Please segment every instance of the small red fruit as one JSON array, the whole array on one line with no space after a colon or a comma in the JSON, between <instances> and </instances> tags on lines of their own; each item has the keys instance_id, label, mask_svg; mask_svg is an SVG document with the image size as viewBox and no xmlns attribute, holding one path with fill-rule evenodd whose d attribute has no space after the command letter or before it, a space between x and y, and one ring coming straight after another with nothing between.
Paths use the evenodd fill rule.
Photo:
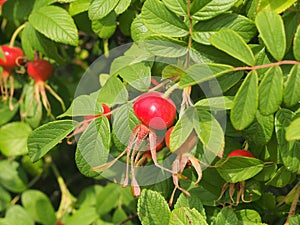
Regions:
<instances>
[{"instance_id":1,"label":"small red fruit","mask_svg":"<svg viewBox=\"0 0 300 225\"><path fill-rule=\"evenodd\" d=\"M19 65L18 59L19 60L21 60L22 57L24 57L24 54L22 49L18 47L12 47L4 45L0 47L4 55L5 59L1 58L0 59L0 66L2 66L8 68L13 68Z\"/></svg>"},{"instance_id":2,"label":"small red fruit","mask_svg":"<svg viewBox=\"0 0 300 225\"><path fill-rule=\"evenodd\" d=\"M228 156L229 157L248 157L255 158L255 156L253 154L246 150L240 149L236 150L235 150L231 152Z\"/></svg>"},{"instance_id":3,"label":"small red fruit","mask_svg":"<svg viewBox=\"0 0 300 225\"><path fill-rule=\"evenodd\" d=\"M65 224L59 221L57 221L55 225L63 225Z\"/></svg>"},{"instance_id":4,"label":"small red fruit","mask_svg":"<svg viewBox=\"0 0 300 225\"><path fill-rule=\"evenodd\" d=\"M50 78L52 76L53 72L53 65L49 62L47 60L41 59L37 59L31 62L28 62L27 67L27 71L29 75L30 76L34 79L36 83L39 82L44 82Z\"/></svg>"},{"instance_id":5,"label":"small red fruit","mask_svg":"<svg viewBox=\"0 0 300 225\"><path fill-rule=\"evenodd\" d=\"M110 107L103 103L102 105L103 109L103 114L105 114L109 113L110 111L111 113L111 111ZM95 115L87 115L83 117L87 120L88 120L96 118L102 115L102 114L99 114ZM111 118L111 116L110 114L106 116L109 120Z\"/></svg>"},{"instance_id":6,"label":"small red fruit","mask_svg":"<svg viewBox=\"0 0 300 225\"><path fill-rule=\"evenodd\" d=\"M170 137L172 130L173 132L174 126L173 126L171 127L170 127L166 133L165 138L165 142L167 147L170 149Z\"/></svg>"},{"instance_id":7,"label":"small red fruit","mask_svg":"<svg viewBox=\"0 0 300 225\"><path fill-rule=\"evenodd\" d=\"M4 3L8 0L0 0L0 8Z\"/></svg>"},{"instance_id":8,"label":"small red fruit","mask_svg":"<svg viewBox=\"0 0 300 225\"><path fill-rule=\"evenodd\" d=\"M135 115L137 116L140 121L148 127L154 129L158 130L162 130L167 128L172 125L175 119L176 115L176 107L173 101L170 99L163 97L163 94L158 92L150 92L141 95L135 102L133 107Z\"/></svg>"}]
</instances>

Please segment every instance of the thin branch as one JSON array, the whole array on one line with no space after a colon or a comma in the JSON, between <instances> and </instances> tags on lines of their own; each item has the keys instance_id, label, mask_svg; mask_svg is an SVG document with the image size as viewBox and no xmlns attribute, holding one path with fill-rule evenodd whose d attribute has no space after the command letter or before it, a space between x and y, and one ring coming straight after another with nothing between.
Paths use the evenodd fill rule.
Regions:
<instances>
[{"instance_id":1,"label":"thin branch","mask_svg":"<svg viewBox=\"0 0 300 225\"><path fill-rule=\"evenodd\" d=\"M255 66L251 66L239 67L233 68L234 71L251 70L254 70L263 69L275 66L286 65L300 65L300 62L299 61L291 60L282 60L284 61L280 61L272 63L260 65Z\"/></svg>"}]
</instances>

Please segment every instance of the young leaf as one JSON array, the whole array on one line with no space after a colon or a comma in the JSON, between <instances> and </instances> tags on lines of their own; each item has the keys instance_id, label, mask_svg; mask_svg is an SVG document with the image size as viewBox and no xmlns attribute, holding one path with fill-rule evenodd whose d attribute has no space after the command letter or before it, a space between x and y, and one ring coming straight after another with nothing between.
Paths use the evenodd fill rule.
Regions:
<instances>
[{"instance_id":1,"label":"young leaf","mask_svg":"<svg viewBox=\"0 0 300 225\"><path fill-rule=\"evenodd\" d=\"M266 185L270 185L276 187L281 188L287 185L292 183L294 181L295 177L295 172L294 174L290 171L284 166L281 166L271 178L267 183L266 181Z\"/></svg>"},{"instance_id":2,"label":"young leaf","mask_svg":"<svg viewBox=\"0 0 300 225\"><path fill-rule=\"evenodd\" d=\"M130 5L131 1L132 0L119 0L118 4L117 5L114 10L117 15L121 14L127 10Z\"/></svg>"},{"instance_id":3,"label":"young leaf","mask_svg":"<svg viewBox=\"0 0 300 225\"><path fill-rule=\"evenodd\" d=\"M253 225L255 224L260 225L264 225L260 223L262 222L261 219L260 215L257 211L250 209L242 209L244 210L239 210L235 212L237 217L238 217L240 223L241 222L243 224Z\"/></svg>"},{"instance_id":4,"label":"young leaf","mask_svg":"<svg viewBox=\"0 0 300 225\"><path fill-rule=\"evenodd\" d=\"M32 132L28 138L27 145L28 149L28 153L32 161L35 162L41 158L57 144L63 139L75 128L78 123L76 121L68 120L60 120L56 121L50 122L39 127L33 131Z\"/></svg>"},{"instance_id":5,"label":"young leaf","mask_svg":"<svg viewBox=\"0 0 300 225\"><path fill-rule=\"evenodd\" d=\"M298 119L293 120L287 128L286 131L286 137L287 141L289 141L300 140L300 118L296 118Z\"/></svg>"},{"instance_id":6,"label":"young leaf","mask_svg":"<svg viewBox=\"0 0 300 225\"><path fill-rule=\"evenodd\" d=\"M289 107L293 106L299 102L300 100L300 87L299 89L300 83L300 65L294 65L291 70L288 76L288 78L284 87L283 100L285 104Z\"/></svg>"},{"instance_id":7,"label":"young leaf","mask_svg":"<svg viewBox=\"0 0 300 225\"><path fill-rule=\"evenodd\" d=\"M272 114L277 111L282 101L283 91L283 74L281 68L278 66L274 67L271 67L264 76L259 86L259 110L263 115L267 115Z\"/></svg>"},{"instance_id":8,"label":"young leaf","mask_svg":"<svg viewBox=\"0 0 300 225\"><path fill-rule=\"evenodd\" d=\"M198 225L208 225L208 224L205 219L206 218L195 209L191 209L186 207L175 208L171 213L170 218L168 225L191 225L189 224Z\"/></svg>"},{"instance_id":9,"label":"young leaf","mask_svg":"<svg viewBox=\"0 0 300 225\"><path fill-rule=\"evenodd\" d=\"M159 34L160 34L172 37L183 37L187 35L188 35L188 29L184 22L175 14L167 9L167 7L161 2L157 0L147 0L144 4L143 6L141 15L143 22L148 29L155 33L159 32Z\"/></svg>"},{"instance_id":10,"label":"young leaf","mask_svg":"<svg viewBox=\"0 0 300 225\"><path fill-rule=\"evenodd\" d=\"M263 168L263 162L258 159L254 158L246 157L229 157L231 158L227 158L219 160L216 164L217 168L217 170L221 176L226 182L235 183L239 182L244 181L253 177L260 172Z\"/></svg>"},{"instance_id":11,"label":"young leaf","mask_svg":"<svg viewBox=\"0 0 300 225\"><path fill-rule=\"evenodd\" d=\"M142 20L141 15L138 15L133 21L131 24L131 35L132 39L136 42L141 41L145 39L151 35L155 33L151 31L144 25L144 24Z\"/></svg>"},{"instance_id":12,"label":"young leaf","mask_svg":"<svg viewBox=\"0 0 300 225\"><path fill-rule=\"evenodd\" d=\"M258 30L263 41L271 55L277 60L280 61L284 57L286 49L286 42L285 31L283 21L280 15L279 15L274 12L267 10L265 10L258 13L255 19L255 22Z\"/></svg>"},{"instance_id":13,"label":"young leaf","mask_svg":"<svg viewBox=\"0 0 300 225\"><path fill-rule=\"evenodd\" d=\"M29 23L38 31L43 34L50 39L56 42L73 45L73 46L77 46L78 42L78 31L72 18L65 10L57 6L46 6L33 11L29 17Z\"/></svg>"},{"instance_id":14,"label":"young leaf","mask_svg":"<svg viewBox=\"0 0 300 225\"><path fill-rule=\"evenodd\" d=\"M120 0L93 0L90 5L89 7L88 14L90 19L92 20L96 20L101 19L108 15L117 5L119 1Z\"/></svg>"},{"instance_id":15,"label":"young leaf","mask_svg":"<svg viewBox=\"0 0 300 225\"><path fill-rule=\"evenodd\" d=\"M300 25L298 25L294 38L294 42L293 49L294 56L296 60L300 61Z\"/></svg>"},{"instance_id":16,"label":"young leaf","mask_svg":"<svg viewBox=\"0 0 300 225\"><path fill-rule=\"evenodd\" d=\"M225 30L220 30L210 37L210 41L212 45L228 54L246 64L252 66L255 64L255 58L252 51L241 36L236 32L232 30L227 29Z\"/></svg>"},{"instance_id":17,"label":"young leaf","mask_svg":"<svg viewBox=\"0 0 300 225\"><path fill-rule=\"evenodd\" d=\"M203 44L210 45L210 40L209 42L210 37L218 31L221 30L226 29L230 29L235 31L247 42L251 40L256 33L257 31L254 22L247 18L241 15L229 13L227 13L218 16L214 18L207 21L201 21L194 25L192 36L193 40L194 40L199 43Z\"/></svg>"},{"instance_id":18,"label":"young leaf","mask_svg":"<svg viewBox=\"0 0 300 225\"><path fill-rule=\"evenodd\" d=\"M119 104L125 103L128 99L128 93L125 86L123 84L119 79L113 76L111 76L106 82L104 86L100 89L97 101L100 102L110 105Z\"/></svg>"},{"instance_id":19,"label":"young leaf","mask_svg":"<svg viewBox=\"0 0 300 225\"><path fill-rule=\"evenodd\" d=\"M168 205L166 201L161 194L155 191L144 189L138 201L138 206L137 204L138 210L138 216L142 223L142 225L156 225L169 224L170 212L169 206Z\"/></svg>"},{"instance_id":20,"label":"young leaf","mask_svg":"<svg viewBox=\"0 0 300 225\"><path fill-rule=\"evenodd\" d=\"M96 35L103 39L107 39L111 37L114 33L116 29L117 25L116 18L116 14L113 12L112 12L100 19L92 21L92 28Z\"/></svg>"},{"instance_id":21,"label":"young leaf","mask_svg":"<svg viewBox=\"0 0 300 225\"><path fill-rule=\"evenodd\" d=\"M237 1L238 0L229 0L225 2L224 1L216 0L207 0L203 1L193 1L191 5L191 10L192 18L199 21L200 20L207 20L225 12L231 8Z\"/></svg>"},{"instance_id":22,"label":"young leaf","mask_svg":"<svg viewBox=\"0 0 300 225\"><path fill-rule=\"evenodd\" d=\"M232 71L233 67L229 65L221 64L208 63L206 64L195 64L190 67L182 77L180 80L180 86L182 87L186 87L192 85L201 83L209 80L214 79L227 73L231 71Z\"/></svg>"},{"instance_id":23,"label":"young leaf","mask_svg":"<svg viewBox=\"0 0 300 225\"><path fill-rule=\"evenodd\" d=\"M28 124L21 122L13 122L5 125L0 128L0 150L3 155L8 156L14 156L23 155L27 154L28 151L27 146L27 140L32 130L30 126Z\"/></svg>"},{"instance_id":24,"label":"young leaf","mask_svg":"<svg viewBox=\"0 0 300 225\"><path fill-rule=\"evenodd\" d=\"M221 111L228 110L232 109L233 103L233 96L220 96L222 97L218 97L206 98L202 99L195 103L195 106L199 109L207 110L212 111Z\"/></svg>"},{"instance_id":25,"label":"young leaf","mask_svg":"<svg viewBox=\"0 0 300 225\"><path fill-rule=\"evenodd\" d=\"M258 105L258 79L256 71L251 71L243 82L238 91L234 99L233 106L230 115L231 122L235 129L239 130L243 130L244 129L252 123L255 117Z\"/></svg>"},{"instance_id":26,"label":"young leaf","mask_svg":"<svg viewBox=\"0 0 300 225\"><path fill-rule=\"evenodd\" d=\"M43 192L36 190L28 190L24 192L23 192L21 197L22 203L24 207L30 216L36 221L45 225L51 225L55 224L56 219L54 209L49 199Z\"/></svg>"},{"instance_id":27,"label":"young leaf","mask_svg":"<svg viewBox=\"0 0 300 225\"><path fill-rule=\"evenodd\" d=\"M71 16L74 16L83 12L88 11L89 7L91 3L91 0L80 0L78 1L74 1L69 4L69 12Z\"/></svg>"}]
</instances>

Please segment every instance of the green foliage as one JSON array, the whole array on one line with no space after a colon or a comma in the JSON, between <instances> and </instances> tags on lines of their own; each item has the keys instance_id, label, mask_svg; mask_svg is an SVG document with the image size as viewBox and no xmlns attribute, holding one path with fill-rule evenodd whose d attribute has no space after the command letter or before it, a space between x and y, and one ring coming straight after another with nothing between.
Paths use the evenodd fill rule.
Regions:
<instances>
[{"instance_id":1,"label":"green foliage","mask_svg":"<svg viewBox=\"0 0 300 225\"><path fill-rule=\"evenodd\" d=\"M299 112L300 98L300 54L299 1L293 0L227 0L43 0L35 1L7 0L0 8L0 44L20 47L24 53L25 58L14 60L18 65L12 68L5 66L6 53L0 49L0 224L9 225L56 225L58 221L67 225L114 224L171 225L208 224L212 225L237 224L299 224L300 126ZM150 127L138 126L141 122L134 112L135 101L142 93L161 92L163 97L173 100L177 110L168 148L165 144L166 130L155 130ZM46 59L54 66L54 72L48 80L36 83L27 73L27 63L38 58ZM227 157L232 150L246 149L256 157ZM107 113L103 103L110 107L111 112ZM62 109L65 103L67 110Z\"/></svg>"}]
</instances>

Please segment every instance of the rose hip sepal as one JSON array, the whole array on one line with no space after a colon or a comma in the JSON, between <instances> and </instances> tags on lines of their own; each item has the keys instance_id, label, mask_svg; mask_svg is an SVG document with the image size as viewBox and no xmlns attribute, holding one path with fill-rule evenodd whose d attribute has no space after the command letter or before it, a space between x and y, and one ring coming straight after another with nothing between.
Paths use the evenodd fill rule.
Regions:
<instances>
[{"instance_id":1,"label":"rose hip sepal","mask_svg":"<svg viewBox=\"0 0 300 225\"><path fill-rule=\"evenodd\" d=\"M161 130L166 129L174 123L176 115L176 107L174 103L171 99L163 97L163 94L158 92L150 92L141 95L135 102L133 108L135 114L140 121L148 127L157 130Z\"/></svg>"},{"instance_id":2,"label":"rose hip sepal","mask_svg":"<svg viewBox=\"0 0 300 225\"><path fill-rule=\"evenodd\" d=\"M103 105L102 103L103 112L102 114L92 115L88 115L84 116L85 120L89 120L99 117L104 114L110 113L111 111L110 107L103 103ZM110 120L111 116L110 114L108 115L105 116Z\"/></svg>"}]
</instances>

